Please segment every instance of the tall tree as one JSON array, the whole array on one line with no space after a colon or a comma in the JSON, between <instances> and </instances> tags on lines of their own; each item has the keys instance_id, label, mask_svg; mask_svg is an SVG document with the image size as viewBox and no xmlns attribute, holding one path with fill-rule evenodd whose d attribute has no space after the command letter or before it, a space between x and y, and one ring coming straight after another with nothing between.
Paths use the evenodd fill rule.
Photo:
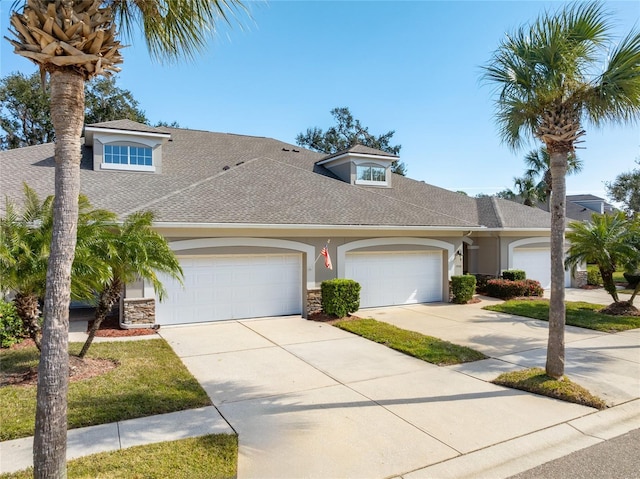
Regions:
<instances>
[{"instance_id":1,"label":"tall tree","mask_svg":"<svg viewBox=\"0 0 640 479\"><path fill-rule=\"evenodd\" d=\"M608 195L612 200L623 204L625 211L630 215L637 215L640 211L640 168L636 168L631 171L618 175L614 181L605 183ZM640 165L640 158L635 162Z\"/></svg>"},{"instance_id":2,"label":"tall tree","mask_svg":"<svg viewBox=\"0 0 640 479\"><path fill-rule=\"evenodd\" d=\"M546 147L542 147L531 151L525 157L525 163L528 168L525 173L524 178L530 179L536 183L536 188L539 193L539 200L546 203L549 208L551 198L552 190L551 159ZM578 159L575 154L570 154L567 159L567 169L566 174L568 175L580 172L583 166L582 161Z\"/></svg>"},{"instance_id":3,"label":"tall tree","mask_svg":"<svg viewBox=\"0 0 640 479\"><path fill-rule=\"evenodd\" d=\"M546 367L546 374L557 379L563 376L565 355L564 344L565 315L564 266L566 175L569 156L574 154L576 144L585 133L583 126L589 122L596 126L608 122L634 122L640 115L640 33L633 31L612 47L614 39L608 13L600 2L568 4L554 14L546 12L530 25L521 27L508 36L500 43L488 65L484 69L484 78L496 88L496 116L502 140L514 149L518 149L526 138L534 138L542 142L549 153L553 193L551 199L551 284L549 330Z\"/></svg>"},{"instance_id":4,"label":"tall tree","mask_svg":"<svg viewBox=\"0 0 640 479\"><path fill-rule=\"evenodd\" d=\"M219 20L228 18L243 4L235 0L26 0L10 16L12 40L16 53L33 61L50 77L50 107L55 134L55 189L53 233L47 275L47 285L44 304L45 316L43 328L42 349L38 372L36 419L34 442L34 474L36 478L66 477L66 441L68 374L68 309L70 298L70 279L76 241L76 226L78 214L80 143L84 119L84 86L87 79L120 70L117 66L122 62L121 45L116 36L116 27L132 38L136 27L140 26L152 57L175 60L184 56L189 57L204 47Z\"/></svg>"},{"instance_id":5,"label":"tall tree","mask_svg":"<svg viewBox=\"0 0 640 479\"><path fill-rule=\"evenodd\" d=\"M79 354L79 358L84 358L101 324L113 307L120 299L125 284L140 278L150 281L161 301L165 290L156 273L162 273L178 280L182 280L182 270L178 260L164 237L152 229L154 215L150 212L142 212L133 214L126 218L122 225L112 225L105 233L93 253L104 260L109 266L110 273L98 286L98 303L96 307L95 319L89 331L89 335Z\"/></svg>"},{"instance_id":6,"label":"tall tree","mask_svg":"<svg viewBox=\"0 0 640 479\"><path fill-rule=\"evenodd\" d=\"M368 128L361 125L360 121L355 119L347 107L331 109L331 114L336 121L336 125L328 128L326 132L317 127L307 129L305 133L299 133L296 138L297 144L322 153L331 154L345 150L359 144L397 155L398 155L402 145L389 145L394 134L393 130L378 136L369 133ZM405 176L406 170L405 164L396 160L392 165L392 172Z\"/></svg>"},{"instance_id":7,"label":"tall tree","mask_svg":"<svg viewBox=\"0 0 640 479\"><path fill-rule=\"evenodd\" d=\"M4 131L0 138L0 149L11 149L51 142L54 138L54 132L49 109L49 95L43 87L40 75L35 73L30 76L26 76L21 73L14 73L0 79L0 128Z\"/></svg>"},{"instance_id":8,"label":"tall tree","mask_svg":"<svg viewBox=\"0 0 640 479\"><path fill-rule=\"evenodd\" d=\"M54 140L54 131L49 108L50 97L46 85L42 84L41 75L37 72L28 77L20 73L10 74L0 80L0 127L5 132L0 138L0 149L10 149L50 142ZM118 87L114 76L105 78L95 78L86 83L85 90L86 103L85 108L85 123L93 123L122 119L128 119L147 124L148 120L130 91Z\"/></svg>"}]
</instances>

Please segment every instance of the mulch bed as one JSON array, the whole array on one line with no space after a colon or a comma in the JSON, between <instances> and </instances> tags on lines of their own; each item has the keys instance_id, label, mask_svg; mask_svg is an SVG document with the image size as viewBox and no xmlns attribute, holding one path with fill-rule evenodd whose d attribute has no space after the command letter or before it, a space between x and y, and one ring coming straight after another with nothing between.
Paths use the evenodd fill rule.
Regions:
<instances>
[{"instance_id":1,"label":"mulch bed","mask_svg":"<svg viewBox=\"0 0 640 479\"><path fill-rule=\"evenodd\" d=\"M73 382L98 376L116 368L119 364L115 361L110 359L90 358L81 359L76 356L69 356L69 380ZM18 385L23 386L37 385L37 366L33 366L23 371L11 373L3 371L0 374L0 386ZM20 345L33 345L31 340L25 340Z\"/></svg>"},{"instance_id":2,"label":"mulch bed","mask_svg":"<svg viewBox=\"0 0 640 479\"><path fill-rule=\"evenodd\" d=\"M158 329L147 328L125 329L121 329L119 325L119 318L116 316L108 316L102 323L99 329L96 333L96 336L101 337L120 337L139 336L156 334ZM92 320L88 322L88 329L91 328L94 321Z\"/></svg>"},{"instance_id":3,"label":"mulch bed","mask_svg":"<svg viewBox=\"0 0 640 479\"><path fill-rule=\"evenodd\" d=\"M611 304L599 311L601 313L610 315L621 316L640 316L640 312L635 306L631 304L627 301L619 301L619 302Z\"/></svg>"}]
</instances>

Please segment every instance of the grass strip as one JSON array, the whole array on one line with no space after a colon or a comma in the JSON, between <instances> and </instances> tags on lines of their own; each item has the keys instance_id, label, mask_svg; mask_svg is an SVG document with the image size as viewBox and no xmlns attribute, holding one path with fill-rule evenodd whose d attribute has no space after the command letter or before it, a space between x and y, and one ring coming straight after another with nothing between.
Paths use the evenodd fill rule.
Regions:
<instances>
[{"instance_id":1,"label":"grass strip","mask_svg":"<svg viewBox=\"0 0 640 479\"><path fill-rule=\"evenodd\" d=\"M566 324L579 327L605 332L617 332L631 329L640 328L640 316L615 316L597 313L604 306L585 302L566 302ZM549 315L549 300L510 300L503 303L483 307L483 309L548 321Z\"/></svg>"},{"instance_id":2,"label":"grass strip","mask_svg":"<svg viewBox=\"0 0 640 479\"><path fill-rule=\"evenodd\" d=\"M461 346L415 332L402 329L387 323L381 322L371 318L364 319L352 319L339 321L333 324L340 328L403 353L436 365L452 365L485 359L486 355L467 347Z\"/></svg>"},{"instance_id":3,"label":"grass strip","mask_svg":"<svg viewBox=\"0 0 640 479\"><path fill-rule=\"evenodd\" d=\"M604 401L581 386L571 381L565 376L560 380L556 380L546 375L545 370L541 368L533 368L512 372L504 373L497 377L492 383L549 397L598 409L604 409L607 407Z\"/></svg>"},{"instance_id":4,"label":"grass strip","mask_svg":"<svg viewBox=\"0 0 640 479\"><path fill-rule=\"evenodd\" d=\"M68 398L68 425L70 429L207 406L212 404L206 393L166 342L160 338L152 340L94 343L87 357L106 358L116 361L120 366L104 374L88 379L70 382ZM0 387L0 440L4 441L33 435L35 424L36 386L9 385ZM36 365L38 361L38 352L34 346L24 349L0 351L3 374L23 371ZM72 354L77 354L82 344L73 342L70 347Z\"/></svg>"},{"instance_id":5,"label":"grass strip","mask_svg":"<svg viewBox=\"0 0 640 479\"><path fill-rule=\"evenodd\" d=\"M218 434L135 447L117 451L96 454L73 460L68 462L68 478L73 479L119 479L186 479L201 478L224 479L236 477L238 448L236 435ZM0 479L28 479L33 477L33 469L29 469L14 473L0 475Z\"/></svg>"}]
</instances>

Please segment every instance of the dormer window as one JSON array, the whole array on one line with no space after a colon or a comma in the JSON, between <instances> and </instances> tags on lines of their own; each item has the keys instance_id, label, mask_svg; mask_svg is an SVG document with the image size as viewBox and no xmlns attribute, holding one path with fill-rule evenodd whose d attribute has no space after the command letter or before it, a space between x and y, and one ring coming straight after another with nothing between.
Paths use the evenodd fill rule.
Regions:
<instances>
[{"instance_id":1,"label":"dormer window","mask_svg":"<svg viewBox=\"0 0 640 479\"><path fill-rule=\"evenodd\" d=\"M131 146L106 144L108 145L104 145L104 163L109 164L141 166L152 167L152 149L148 147L141 147Z\"/></svg>"},{"instance_id":2,"label":"dormer window","mask_svg":"<svg viewBox=\"0 0 640 479\"><path fill-rule=\"evenodd\" d=\"M356 173L357 173L356 184L369 184L386 185L386 168L379 166L372 166L366 165L364 166L357 166Z\"/></svg>"},{"instance_id":3,"label":"dormer window","mask_svg":"<svg viewBox=\"0 0 640 479\"><path fill-rule=\"evenodd\" d=\"M354 185L392 188L392 176L391 167L394 161L398 160L398 156L390 153L361 145L355 145L349 149L329 155L316 163L318 165L323 166L329 170L342 180Z\"/></svg>"},{"instance_id":4,"label":"dormer window","mask_svg":"<svg viewBox=\"0 0 640 479\"><path fill-rule=\"evenodd\" d=\"M162 153L163 147L170 139L170 134L164 131L128 120L118 120L90 125L85 128L85 144L93 148L93 167L94 171L107 170L112 171L117 170L130 172L134 171L160 174L162 170Z\"/></svg>"}]
</instances>

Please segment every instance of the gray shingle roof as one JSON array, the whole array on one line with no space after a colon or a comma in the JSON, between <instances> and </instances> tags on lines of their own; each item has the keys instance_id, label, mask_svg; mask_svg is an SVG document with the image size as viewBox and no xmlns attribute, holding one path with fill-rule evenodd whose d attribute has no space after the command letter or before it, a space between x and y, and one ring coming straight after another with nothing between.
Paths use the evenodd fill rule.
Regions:
<instances>
[{"instance_id":1,"label":"gray shingle roof","mask_svg":"<svg viewBox=\"0 0 640 479\"><path fill-rule=\"evenodd\" d=\"M391 188L366 187L348 184L338 179L328 170L316 164L324 155L269 138L162 127L159 131L170 133L172 139L163 145L162 174L110 170L92 171L92 149L84 145L81 169L81 191L89 197L94 206L109 209L121 215L139 210L150 209L156 213L158 222L199 223L284 224L406 226L446 228L544 228L549 226L549 214L507 201L488 198L473 198L394 174ZM54 178L53 143L0 152L0 193L18 201L22 199L22 182L27 181L42 197L53 194ZM104 122L97 127L140 128L125 122Z\"/></svg>"},{"instance_id":2,"label":"gray shingle roof","mask_svg":"<svg viewBox=\"0 0 640 479\"><path fill-rule=\"evenodd\" d=\"M94 128L115 129L120 130L153 133L168 133L160 128L153 127L130 120L126 119L121 120L117 120L85 125Z\"/></svg>"},{"instance_id":3,"label":"gray shingle roof","mask_svg":"<svg viewBox=\"0 0 640 479\"><path fill-rule=\"evenodd\" d=\"M365 146L360 144L357 144L347 149L342 150L335 153L324 156L318 161L324 161L333 158L338 157L347 153L364 154L396 159L400 157L396 155L377 149Z\"/></svg>"}]
</instances>

